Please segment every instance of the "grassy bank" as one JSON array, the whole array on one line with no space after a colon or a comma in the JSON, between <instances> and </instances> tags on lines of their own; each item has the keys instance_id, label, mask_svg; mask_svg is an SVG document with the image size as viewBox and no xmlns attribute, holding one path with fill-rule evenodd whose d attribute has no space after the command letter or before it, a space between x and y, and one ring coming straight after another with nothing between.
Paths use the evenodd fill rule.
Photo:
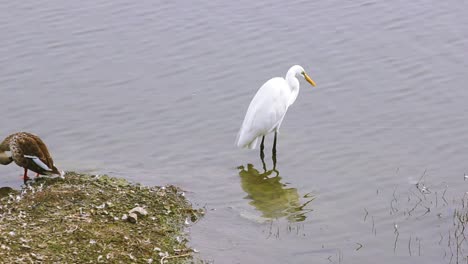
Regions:
<instances>
[{"instance_id":1,"label":"grassy bank","mask_svg":"<svg viewBox=\"0 0 468 264\"><path fill-rule=\"evenodd\" d=\"M196 221L203 212L193 209L184 196L182 191L174 186L158 187L148 187L132 184L125 180L106 176L93 176L67 172L64 179L40 179L18 191L3 188L0 193L0 262L5 263L100 263L159 263L167 261L171 263L180 263L192 259L193 250L186 245L187 239L184 234L184 227L192 221Z\"/></svg>"}]
</instances>

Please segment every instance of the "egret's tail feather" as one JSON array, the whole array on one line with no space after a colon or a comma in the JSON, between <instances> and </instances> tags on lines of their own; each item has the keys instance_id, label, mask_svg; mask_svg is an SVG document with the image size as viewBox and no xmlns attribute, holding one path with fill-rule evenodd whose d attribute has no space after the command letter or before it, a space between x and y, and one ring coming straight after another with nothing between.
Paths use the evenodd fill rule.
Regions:
<instances>
[{"instance_id":1,"label":"egret's tail feather","mask_svg":"<svg viewBox=\"0 0 468 264\"><path fill-rule=\"evenodd\" d=\"M242 148L255 149L258 141L259 136L255 136L249 133L247 133L241 129L238 134L236 139L236 143L237 147Z\"/></svg>"},{"instance_id":2,"label":"egret's tail feather","mask_svg":"<svg viewBox=\"0 0 468 264\"><path fill-rule=\"evenodd\" d=\"M248 148L251 149L255 149L258 141L258 137L256 138L247 145Z\"/></svg>"}]
</instances>

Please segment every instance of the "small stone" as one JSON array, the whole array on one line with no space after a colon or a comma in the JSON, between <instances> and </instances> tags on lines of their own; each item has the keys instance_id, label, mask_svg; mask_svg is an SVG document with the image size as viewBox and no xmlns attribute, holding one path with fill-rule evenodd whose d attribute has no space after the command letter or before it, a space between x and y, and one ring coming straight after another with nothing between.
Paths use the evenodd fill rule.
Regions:
<instances>
[{"instance_id":1,"label":"small stone","mask_svg":"<svg viewBox=\"0 0 468 264\"><path fill-rule=\"evenodd\" d=\"M40 261L43 261L44 259L44 257L42 255L33 253L30 253L30 255L31 255L33 259Z\"/></svg>"},{"instance_id":2,"label":"small stone","mask_svg":"<svg viewBox=\"0 0 468 264\"><path fill-rule=\"evenodd\" d=\"M26 249L31 249L31 247L30 246L26 244L22 244L21 247L21 248Z\"/></svg>"},{"instance_id":3,"label":"small stone","mask_svg":"<svg viewBox=\"0 0 468 264\"><path fill-rule=\"evenodd\" d=\"M136 223L138 219L138 218L137 214L133 213L129 213L128 216L128 221L132 223Z\"/></svg>"},{"instance_id":4,"label":"small stone","mask_svg":"<svg viewBox=\"0 0 468 264\"><path fill-rule=\"evenodd\" d=\"M168 257L169 255L169 253L167 252L161 252L157 254L161 257Z\"/></svg>"},{"instance_id":5,"label":"small stone","mask_svg":"<svg viewBox=\"0 0 468 264\"><path fill-rule=\"evenodd\" d=\"M47 247L47 244L43 243L41 244L40 245L39 243L38 248L43 249Z\"/></svg>"},{"instance_id":6,"label":"small stone","mask_svg":"<svg viewBox=\"0 0 468 264\"><path fill-rule=\"evenodd\" d=\"M143 208L138 206L139 207L136 207L130 210L129 213L129 214L132 213L136 213L140 216L146 216L148 214L147 210Z\"/></svg>"},{"instance_id":7,"label":"small stone","mask_svg":"<svg viewBox=\"0 0 468 264\"><path fill-rule=\"evenodd\" d=\"M124 221L126 221L128 218L127 214L124 214L121 219Z\"/></svg>"}]
</instances>

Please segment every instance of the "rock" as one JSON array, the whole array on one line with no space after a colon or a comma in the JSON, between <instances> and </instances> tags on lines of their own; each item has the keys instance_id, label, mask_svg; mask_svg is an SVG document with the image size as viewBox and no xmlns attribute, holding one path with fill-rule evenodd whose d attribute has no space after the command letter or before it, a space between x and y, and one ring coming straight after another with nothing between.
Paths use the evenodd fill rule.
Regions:
<instances>
[{"instance_id":1,"label":"rock","mask_svg":"<svg viewBox=\"0 0 468 264\"><path fill-rule=\"evenodd\" d=\"M136 213L140 216L146 216L148 214L147 210L141 207L136 207L132 209L129 211L129 215L131 213Z\"/></svg>"},{"instance_id":2,"label":"rock","mask_svg":"<svg viewBox=\"0 0 468 264\"><path fill-rule=\"evenodd\" d=\"M47 247L47 244L43 243L41 244L40 245L39 243L38 248L43 249Z\"/></svg>"},{"instance_id":3,"label":"rock","mask_svg":"<svg viewBox=\"0 0 468 264\"><path fill-rule=\"evenodd\" d=\"M30 253L30 255L31 255L33 259L40 261L43 261L44 260L44 256L43 256L39 254Z\"/></svg>"},{"instance_id":4,"label":"rock","mask_svg":"<svg viewBox=\"0 0 468 264\"><path fill-rule=\"evenodd\" d=\"M127 214L124 214L121 219L124 221L126 221L128 218Z\"/></svg>"},{"instance_id":5,"label":"rock","mask_svg":"<svg viewBox=\"0 0 468 264\"><path fill-rule=\"evenodd\" d=\"M128 216L128 221L132 223L136 223L138 218L137 214L135 213L129 213Z\"/></svg>"},{"instance_id":6,"label":"rock","mask_svg":"<svg viewBox=\"0 0 468 264\"><path fill-rule=\"evenodd\" d=\"M30 246L26 244L22 244L21 247L21 248L26 249L31 249L31 247Z\"/></svg>"}]
</instances>

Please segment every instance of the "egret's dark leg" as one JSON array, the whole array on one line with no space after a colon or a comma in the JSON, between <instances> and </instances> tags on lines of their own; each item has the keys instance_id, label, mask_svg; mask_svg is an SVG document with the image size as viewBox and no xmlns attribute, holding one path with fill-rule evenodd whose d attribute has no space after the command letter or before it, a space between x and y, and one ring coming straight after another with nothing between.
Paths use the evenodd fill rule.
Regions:
<instances>
[{"instance_id":1,"label":"egret's dark leg","mask_svg":"<svg viewBox=\"0 0 468 264\"><path fill-rule=\"evenodd\" d=\"M272 152L273 168L274 171L276 168L276 161L277 163L276 154L276 147L277 137L277 133L275 130L274 140Z\"/></svg>"},{"instance_id":2,"label":"egret's dark leg","mask_svg":"<svg viewBox=\"0 0 468 264\"><path fill-rule=\"evenodd\" d=\"M260 146L260 149L261 155L265 155L263 154L264 148L264 142L265 136L263 136L262 139Z\"/></svg>"},{"instance_id":3,"label":"egret's dark leg","mask_svg":"<svg viewBox=\"0 0 468 264\"><path fill-rule=\"evenodd\" d=\"M262 139L260 146L260 155L264 171L266 171L266 165L264 159L265 155L264 154L264 142L265 136L263 136Z\"/></svg>"}]
</instances>

